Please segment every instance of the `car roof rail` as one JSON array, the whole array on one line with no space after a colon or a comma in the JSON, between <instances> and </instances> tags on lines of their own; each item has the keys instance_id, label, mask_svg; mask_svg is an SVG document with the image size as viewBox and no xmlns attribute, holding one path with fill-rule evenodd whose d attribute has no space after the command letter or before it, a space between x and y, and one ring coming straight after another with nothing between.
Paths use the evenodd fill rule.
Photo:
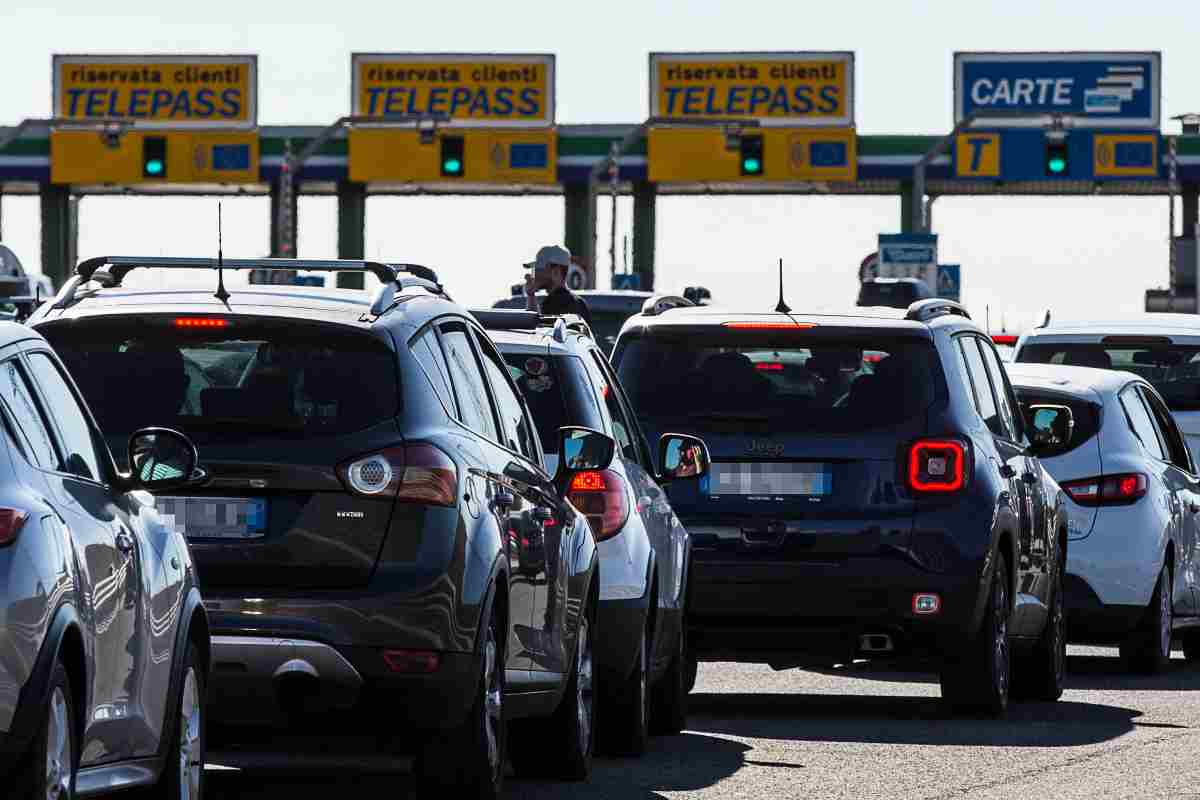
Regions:
<instances>
[{"instance_id":1,"label":"car roof rail","mask_svg":"<svg viewBox=\"0 0 1200 800\"><path fill-rule=\"evenodd\" d=\"M385 285L392 284L401 289L410 286L420 286L438 294L446 295L433 269L415 264L391 264L375 261L340 259L319 259L171 257L100 256L78 262L75 276L66 282L52 303L52 308L65 308L75 302L78 288L90 281L96 281L106 288L119 286L128 272L138 268L171 269L266 269L335 272L371 272ZM378 292L372 309L382 298ZM401 273L407 274L412 278L402 278Z\"/></svg>"},{"instance_id":2,"label":"car roof rail","mask_svg":"<svg viewBox=\"0 0 1200 800\"><path fill-rule=\"evenodd\" d=\"M970 320L970 315L962 304L955 301L943 298L928 298L912 303L907 309L905 319L913 321L925 322L944 315L957 315Z\"/></svg>"},{"instance_id":3,"label":"car roof rail","mask_svg":"<svg viewBox=\"0 0 1200 800\"><path fill-rule=\"evenodd\" d=\"M565 341L567 331L586 335L590 338L594 338L593 332L584 318L577 314L564 314L562 315L544 315L540 317L541 325L552 326L552 336L560 343Z\"/></svg>"},{"instance_id":4,"label":"car roof rail","mask_svg":"<svg viewBox=\"0 0 1200 800\"><path fill-rule=\"evenodd\" d=\"M697 306L692 300L676 295L654 295L646 300L642 308L641 314L645 316L657 316L671 309Z\"/></svg>"},{"instance_id":5,"label":"car roof rail","mask_svg":"<svg viewBox=\"0 0 1200 800\"><path fill-rule=\"evenodd\" d=\"M482 327L487 330L520 330L531 331L535 330L543 324L543 319L539 312L519 309L469 309L469 312Z\"/></svg>"}]
</instances>

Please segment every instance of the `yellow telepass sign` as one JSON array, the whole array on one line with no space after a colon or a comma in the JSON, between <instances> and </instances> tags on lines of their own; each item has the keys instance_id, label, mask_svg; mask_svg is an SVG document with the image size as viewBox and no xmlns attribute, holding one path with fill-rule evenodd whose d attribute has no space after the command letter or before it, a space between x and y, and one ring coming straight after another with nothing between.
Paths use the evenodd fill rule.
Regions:
<instances>
[{"instance_id":1,"label":"yellow telepass sign","mask_svg":"<svg viewBox=\"0 0 1200 800\"><path fill-rule=\"evenodd\" d=\"M355 126L349 130L349 179L356 182L375 183L549 185L557 182L557 134L552 128L510 130L438 131L433 142L424 142L417 130L410 128L399 129L371 126ZM447 177L442 171L443 138L462 138L462 162L456 177Z\"/></svg>"},{"instance_id":2,"label":"yellow telepass sign","mask_svg":"<svg viewBox=\"0 0 1200 800\"><path fill-rule=\"evenodd\" d=\"M1133 134L1124 133L1114 134L1105 134L1097 133L1093 140L1093 174L1097 177L1153 178L1158 176L1160 167L1158 149L1159 135L1155 133Z\"/></svg>"},{"instance_id":3,"label":"yellow telepass sign","mask_svg":"<svg viewBox=\"0 0 1200 800\"><path fill-rule=\"evenodd\" d=\"M55 117L81 121L131 120L140 128L254 128L257 124L257 57L252 55L230 56L202 55L148 55L142 56L54 55L52 66L53 104Z\"/></svg>"},{"instance_id":4,"label":"yellow telepass sign","mask_svg":"<svg viewBox=\"0 0 1200 800\"><path fill-rule=\"evenodd\" d=\"M258 131L225 130L185 130L162 132L125 131L115 142L108 141L95 130L61 129L50 132L51 164L51 184L99 184L122 185L157 184L247 184L259 181L260 152ZM146 138L165 139L160 177L148 177L143 173Z\"/></svg>"},{"instance_id":5,"label":"yellow telepass sign","mask_svg":"<svg viewBox=\"0 0 1200 800\"><path fill-rule=\"evenodd\" d=\"M375 54L359 53L352 56L352 114L385 117L441 117L451 126L499 127L551 127L555 119L555 56L547 54Z\"/></svg>"},{"instance_id":6,"label":"yellow telepass sign","mask_svg":"<svg viewBox=\"0 0 1200 800\"><path fill-rule=\"evenodd\" d=\"M954 160L956 176L962 178L998 178L1001 174L1001 150L999 133L966 133L956 135Z\"/></svg>"},{"instance_id":7,"label":"yellow telepass sign","mask_svg":"<svg viewBox=\"0 0 1200 800\"><path fill-rule=\"evenodd\" d=\"M650 58L650 115L682 122L691 119L758 119L762 125L790 126L854 126L854 54L850 52L793 52L789 53L651 53Z\"/></svg>"},{"instance_id":8,"label":"yellow telepass sign","mask_svg":"<svg viewBox=\"0 0 1200 800\"><path fill-rule=\"evenodd\" d=\"M751 176L743 172L743 160L738 143L731 146L725 131L717 127L652 127L647 134L649 180L656 183L734 183L742 185L799 182L854 182L857 178L857 137L854 128L800 129L790 128L742 129L740 136L761 139L759 172Z\"/></svg>"}]
</instances>

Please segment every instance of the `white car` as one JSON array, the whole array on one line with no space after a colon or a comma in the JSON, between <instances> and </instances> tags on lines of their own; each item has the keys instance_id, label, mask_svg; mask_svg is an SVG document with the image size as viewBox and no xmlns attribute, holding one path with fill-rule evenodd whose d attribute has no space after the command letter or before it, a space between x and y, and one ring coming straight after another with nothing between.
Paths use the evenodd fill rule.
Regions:
<instances>
[{"instance_id":1,"label":"white car","mask_svg":"<svg viewBox=\"0 0 1200 800\"><path fill-rule=\"evenodd\" d=\"M1200 463L1200 316L1189 314L1153 313L1130 315L1116 320L1071 322L1053 321L1047 311L1047 322L1023 334L1017 343L1012 361L1026 363L1051 363L1124 370L1137 374L1151 383L1163 398L1186 438L1194 460Z\"/></svg>"},{"instance_id":2,"label":"white car","mask_svg":"<svg viewBox=\"0 0 1200 800\"><path fill-rule=\"evenodd\" d=\"M1169 662L1172 636L1181 638L1189 661L1200 657L1200 601L1200 482L1193 459L1162 398L1147 381L1129 372L1089 368L1009 363L1005 368L1031 428L1037 430L1040 406L1065 406L1070 409L1073 428L1056 432L1062 443L1040 460L1068 496L1067 576L1064 582L1069 641L1120 646L1122 655L1136 671L1156 672Z\"/></svg>"}]
</instances>

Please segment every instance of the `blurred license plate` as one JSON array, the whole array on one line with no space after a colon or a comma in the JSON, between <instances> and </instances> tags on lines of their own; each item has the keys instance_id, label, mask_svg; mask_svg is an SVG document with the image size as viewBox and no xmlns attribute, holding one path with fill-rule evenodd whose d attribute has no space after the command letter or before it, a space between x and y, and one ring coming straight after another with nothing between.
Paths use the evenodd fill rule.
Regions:
<instances>
[{"instance_id":1,"label":"blurred license plate","mask_svg":"<svg viewBox=\"0 0 1200 800\"><path fill-rule=\"evenodd\" d=\"M724 495L749 496L829 496L832 492L832 474L830 465L822 463L715 462L711 466L710 496L717 497Z\"/></svg>"},{"instance_id":2,"label":"blurred license plate","mask_svg":"<svg viewBox=\"0 0 1200 800\"><path fill-rule=\"evenodd\" d=\"M217 497L161 497L156 497L156 506L164 524L187 537L194 539L249 539L262 538L266 531L267 502L263 499Z\"/></svg>"}]
</instances>

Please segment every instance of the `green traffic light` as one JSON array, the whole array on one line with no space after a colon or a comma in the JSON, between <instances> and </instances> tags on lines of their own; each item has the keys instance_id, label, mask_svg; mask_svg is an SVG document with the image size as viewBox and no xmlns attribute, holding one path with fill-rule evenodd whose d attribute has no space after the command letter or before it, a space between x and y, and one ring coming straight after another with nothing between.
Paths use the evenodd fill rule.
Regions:
<instances>
[{"instance_id":1,"label":"green traffic light","mask_svg":"<svg viewBox=\"0 0 1200 800\"><path fill-rule=\"evenodd\" d=\"M163 174L164 170L164 164L162 160L158 159L150 159L145 164L144 170L147 175L152 176L157 176Z\"/></svg>"},{"instance_id":2,"label":"green traffic light","mask_svg":"<svg viewBox=\"0 0 1200 800\"><path fill-rule=\"evenodd\" d=\"M1055 156L1050 158L1046 166L1051 174L1060 174L1064 172L1066 168L1066 161L1063 157Z\"/></svg>"},{"instance_id":3,"label":"green traffic light","mask_svg":"<svg viewBox=\"0 0 1200 800\"><path fill-rule=\"evenodd\" d=\"M762 165L760 159L751 158L743 159L743 174L756 174L760 173L762 169Z\"/></svg>"},{"instance_id":4,"label":"green traffic light","mask_svg":"<svg viewBox=\"0 0 1200 800\"><path fill-rule=\"evenodd\" d=\"M462 163L459 159L448 159L443 162L443 174L450 175L459 174L462 170Z\"/></svg>"}]
</instances>

